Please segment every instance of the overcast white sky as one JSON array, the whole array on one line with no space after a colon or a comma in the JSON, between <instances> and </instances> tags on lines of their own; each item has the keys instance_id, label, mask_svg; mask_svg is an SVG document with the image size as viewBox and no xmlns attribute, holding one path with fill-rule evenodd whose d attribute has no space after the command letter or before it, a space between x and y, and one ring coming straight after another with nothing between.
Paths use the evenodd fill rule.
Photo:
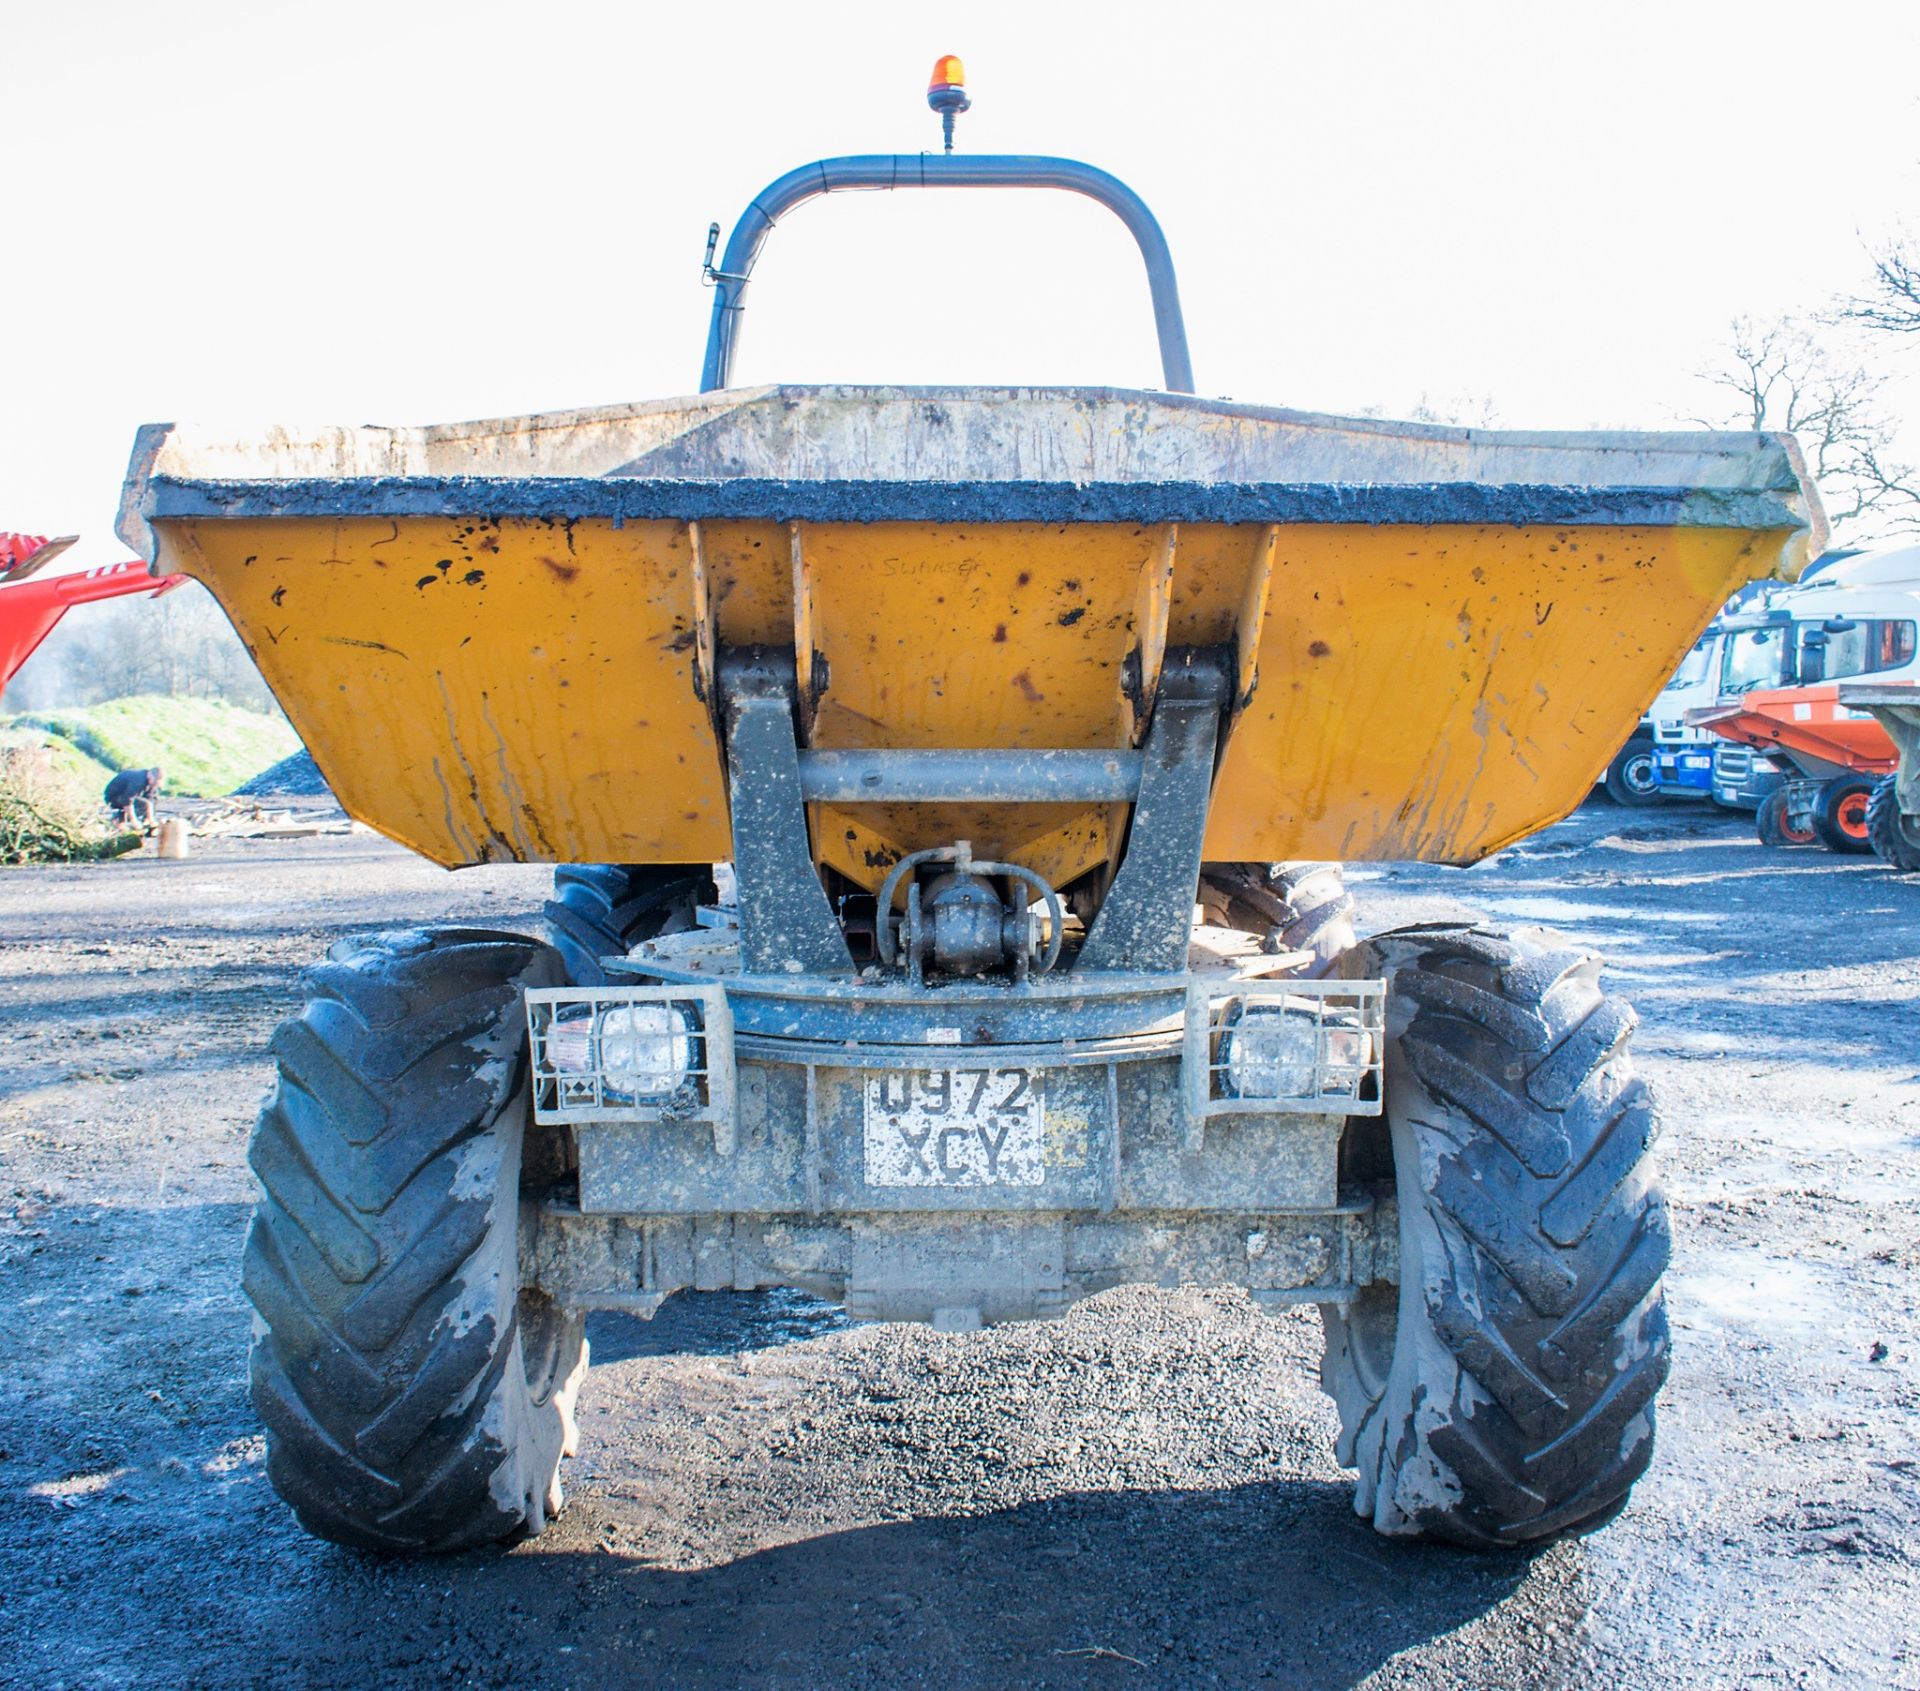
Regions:
<instances>
[{"instance_id":1,"label":"overcast white sky","mask_svg":"<svg viewBox=\"0 0 1920 1691\"><path fill-rule=\"evenodd\" d=\"M787 167L824 154L938 148L923 86L937 53L963 54L976 107L960 124L963 150L1065 152L1116 171L1153 205L1175 250L1200 390L1279 405L1403 413L1421 400L1491 399L1502 427L1669 426L1699 401L1691 378L1734 316L1812 306L1864 282L1862 239L1890 229L1920 189L1920 4L1907 0L1262 4L679 4L241 4L0 0L5 231L0 527L85 535L78 563L121 555L110 526L134 426L165 419L428 422L666 396L696 388L709 301L698 275L705 232ZM1130 240L1105 211L1066 195L853 195L811 204L775 232L758 271L737 379L1159 383L1145 284Z\"/></svg>"}]
</instances>

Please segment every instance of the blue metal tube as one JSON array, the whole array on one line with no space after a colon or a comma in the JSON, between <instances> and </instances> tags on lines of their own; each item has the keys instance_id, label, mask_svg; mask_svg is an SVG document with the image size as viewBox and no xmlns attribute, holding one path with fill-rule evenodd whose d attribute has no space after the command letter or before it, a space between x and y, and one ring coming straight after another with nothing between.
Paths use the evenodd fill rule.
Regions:
<instances>
[{"instance_id":1,"label":"blue metal tube","mask_svg":"<svg viewBox=\"0 0 1920 1691\"><path fill-rule=\"evenodd\" d=\"M1173 264L1163 232L1146 204L1118 178L1079 161L1043 156L914 154L853 156L816 161L779 177L754 199L733 229L714 280L714 300L700 392L715 391L727 387L741 332L746 293L753 267L766 238L782 215L813 198L837 191L933 187L1001 187L1048 188L1080 193L1111 209L1134 235L1146 264L1167 391L1193 393L1195 388Z\"/></svg>"}]
</instances>

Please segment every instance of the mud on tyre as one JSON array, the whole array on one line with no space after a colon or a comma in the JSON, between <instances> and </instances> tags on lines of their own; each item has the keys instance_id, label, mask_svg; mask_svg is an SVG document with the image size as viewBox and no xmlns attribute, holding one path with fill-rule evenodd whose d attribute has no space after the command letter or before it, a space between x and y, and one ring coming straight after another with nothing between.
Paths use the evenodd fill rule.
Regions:
<instances>
[{"instance_id":1,"label":"mud on tyre","mask_svg":"<svg viewBox=\"0 0 1920 1691\"><path fill-rule=\"evenodd\" d=\"M1340 862L1294 861L1277 863L1227 862L1203 864L1198 898L1208 923L1263 935L1273 952L1308 950L1313 959L1298 972L1310 978L1325 976L1356 941L1352 918L1355 903L1345 886Z\"/></svg>"},{"instance_id":2,"label":"mud on tyre","mask_svg":"<svg viewBox=\"0 0 1920 1691\"><path fill-rule=\"evenodd\" d=\"M581 1318L520 1287L517 1249L520 1163L526 1115L524 987L562 985L564 968L553 948L508 932L409 930L339 943L309 976L309 1004L273 1036L279 1076L256 1127L249 1158L263 1189L246 1245L244 1287L257 1313L250 1371L253 1401L268 1430L268 1477L310 1531L344 1544L373 1549L450 1551L541 1529L561 1504L557 1465L572 1439L572 1401L586 1364Z\"/></svg>"},{"instance_id":3,"label":"mud on tyre","mask_svg":"<svg viewBox=\"0 0 1920 1691\"><path fill-rule=\"evenodd\" d=\"M1339 1460L1357 1469L1356 1510L1387 1535L1425 1534L1487 1548L1597 1528L1618 1511L1651 1456L1654 1398L1667 1373L1669 1336L1659 1283L1670 1251L1666 1204L1648 1154L1656 1131L1652 1101L1625 1054L1634 1013L1600 991L1598 958L1536 936L1439 927L1387 933L1356 949L1350 971L1389 978L1386 1118L1399 1211L1400 1285L1367 1287L1351 1306L1326 1306L1323 1383L1340 1410Z\"/></svg>"},{"instance_id":4,"label":"mud on tyre","mask_svg":"<svg viewBox=\"0 0 1920 1691\"><path fill-rule=\"evenodd\" d=\"M553 892L543 911L552 944L561 956L570 985L587 986L609 984L601 958L623 955L644 940L693 925L694 904L713 897L712 876L706 867L587 864L558 866L554 871Z\"/></svg>"}]
</instances>

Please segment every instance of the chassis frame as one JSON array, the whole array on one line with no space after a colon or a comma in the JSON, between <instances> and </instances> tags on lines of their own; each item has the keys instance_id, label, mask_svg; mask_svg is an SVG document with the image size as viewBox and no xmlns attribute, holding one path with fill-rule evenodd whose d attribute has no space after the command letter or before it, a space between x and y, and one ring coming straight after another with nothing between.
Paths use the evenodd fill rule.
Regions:
<instances>
[{"instance_id":1,"label":"chassis frame","mask_svg":"<svg viewBox=\"0 0 1920 1691\"><path fill-rule=\"evenodd\" d=\"M734 824L737 901L603 966L618 984L526 993L534 1124L572 1136L573 1190L525 1206L522 1276L562 1305L650 1311L676 1290L792 1285L844 1302L854 1316L962 1327L1053 1315L1086 1294L1127 1282L1240 1284L1265 1302L1345 1303L1396 1272L1392 1197L1341 1185L1341 1143L1348 1121L1381 1113L1385 982L1297 979L1301 954L1263 952L1255 935L1195 946L1191 924L1209 782L1231 689L1223 653L1172 652L1141 753L1119 766L1043 752L872 755L856 790L880 800L936 782L999 780L1014 802L1047 800L1068 784L1126 783L1137 795L1126 851L1073 959L1058 973L928 980L910 968L857 967L810 856L806 806L822 777L798 744L793 652L726 653L721 664ZM620 1015L651 1015L683 1071L663 1097L622 1093L598 1030ZM910 1097L914 1076L946 1077L916 1130L875 1108L883 1088ZM1289 1041L1255 1088L1235 1082L1234 1041ZM992 1159L1016 1123L1035 1139L1027 1178L999 1180ZM1033 1098L1026 1115L979 1114L988 1077ZM875 1135L898 1131L912 1166L876 1168ZM987 1167L948 1154L976 1131L987 1141ZM979 1076L969 1118L954 1076ZM562 1056L563 1027L595 1030Z\"/></svg>"}]
</instances>

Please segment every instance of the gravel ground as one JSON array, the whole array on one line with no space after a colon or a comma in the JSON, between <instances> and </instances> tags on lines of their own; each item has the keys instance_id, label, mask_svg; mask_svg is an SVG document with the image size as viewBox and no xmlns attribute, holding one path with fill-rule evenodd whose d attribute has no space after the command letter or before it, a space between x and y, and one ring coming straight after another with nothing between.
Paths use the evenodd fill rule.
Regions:
<instances>
[{"instance_id":1,"label":"gravel ground","mask_svg":"<svg viewBox=\"0 0 1920 1691\"><path fill-rule=\"evenodd\" d=\"M269 1491L243 1381L248 1319L237 1285L250 1185L243 1157L273 1023L297 1007L297 970L341 934L421 919L524 921L546 878L519 867L445 874L370 836L216 843L192 857L0 875L0 1448L0 1683L36 1686L573 1685L1302 1686L1920 1686L1910 1616L1920 1607L1915 1268L1920 1258L1920 881L1819 851L1766 852L1738 819L1681 809L1636 814L1598 806L1472 872L1397 867L1355 874L1367 927L1478 911L1598 943L1644 1019L1638 1050L1661 1098L1676 1211L1675 1357L1654 1465L1622 1519L1594 1539L1505 1559L1381 1541L1353 1517L1317 1383L1318 1320L1310 1309L1268 1320L1234 1294L1130 1290L1094 1298L1061 1321L964 1336L845 1324L831 1308L791 1296L687 1295L649 1322L597 1316L569 1509L554 1532L507 1552L431 1562L363 1558L304 1538Z\"/></svg>"},{"instance_id":2,"label":"gravel ground","mask_svg":"<svg viewBox=\"0 0 1920 1691\"><path fill-rule=\"evenodd\" d=\"M233 791L234 797L331 797L330 791L310 752L303 749L273 765Z\"/></svg>"}]
</instances>

